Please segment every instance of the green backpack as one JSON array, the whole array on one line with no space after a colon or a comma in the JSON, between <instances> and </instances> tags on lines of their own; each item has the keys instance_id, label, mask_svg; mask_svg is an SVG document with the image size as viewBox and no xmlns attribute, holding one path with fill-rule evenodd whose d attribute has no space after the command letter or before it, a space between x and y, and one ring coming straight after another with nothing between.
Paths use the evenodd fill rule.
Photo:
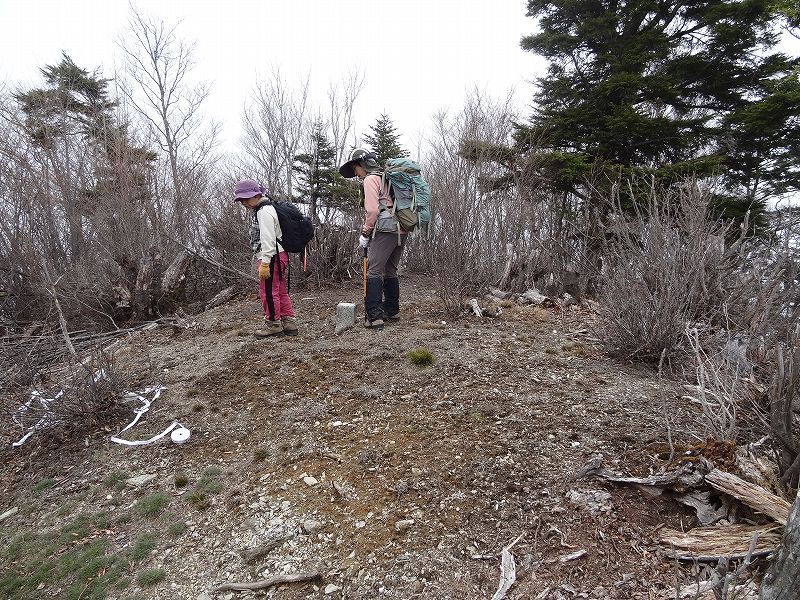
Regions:
<instances>
[{"instance_id":1,"label":"green backpack","mask_svg":"<svg viewBox=\"0 0 800 600\"><path fill-rule=\"evenodd\" d=\"M430 185L422 178L420 166L413 160L406 158L394 158L387 160L382 176L382 186L384 190L389 183L389 193L393 201L393 215L398 222L400 228L405 231L410 232L416 229L429 234L431 221L430 202Z\"/></svg>"}]
</instances>

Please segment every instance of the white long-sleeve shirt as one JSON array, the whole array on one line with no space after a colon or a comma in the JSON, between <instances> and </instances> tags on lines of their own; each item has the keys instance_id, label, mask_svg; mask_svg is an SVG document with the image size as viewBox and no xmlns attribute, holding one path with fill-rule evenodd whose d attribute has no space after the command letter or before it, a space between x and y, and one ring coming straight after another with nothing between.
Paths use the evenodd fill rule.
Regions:
<instances>
[{"instance_id":1,"label":"white long-sleeve shirt","mask_svg":"<svg viewBox=\"0 0 800 600\"><path fill-rule=\"evenodd\" d=\"M282 237L282 233L276 211L271 204L262 205L260 209L253 212L251 224L251 243L257 258L263 262L268 264L276 253L284 251L277 240Z\"/></svg>"}]
</instances>

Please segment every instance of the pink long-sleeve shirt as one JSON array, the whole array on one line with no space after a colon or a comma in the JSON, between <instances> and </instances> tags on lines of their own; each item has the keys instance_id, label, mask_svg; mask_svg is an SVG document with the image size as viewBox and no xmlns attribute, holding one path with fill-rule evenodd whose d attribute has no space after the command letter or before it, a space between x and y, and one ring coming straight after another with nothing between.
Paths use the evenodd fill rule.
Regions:
<instances>
[{"instance_id":1,"label":"pink long-sleeve shirt","mask_svg":"<svg viewBox=\"0 0 800 600\"><path fill-rule=\"evenodd\" d=\"M386 207L391 208L393 204L387 189L383 195L381 193L381 175L367 175L363 181L364 197L364 205L365 213L364 222L362 226L362 234L366 236L371 235L376 223L380 210L380 200L382 196L385 199Z\"/></svg>"}]
</instances>

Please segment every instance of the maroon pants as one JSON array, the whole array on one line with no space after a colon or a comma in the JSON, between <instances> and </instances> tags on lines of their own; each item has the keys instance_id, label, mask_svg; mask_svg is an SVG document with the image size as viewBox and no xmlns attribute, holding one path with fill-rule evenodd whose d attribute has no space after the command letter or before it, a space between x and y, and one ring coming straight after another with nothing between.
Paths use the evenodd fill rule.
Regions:
<instances>
[{"instance_id":1,"label":"maroon pants","mask_svg":"<svg viewBox=\"0 0 800 600\"><path fill-rule=\"evenodd\" d=\"M288 256L286 252L280 252L272 258L270 265L270 278L259 280L259 294L266 320L277 321L285 317L294 317L295 315L286 285L288 274ZM262 263L259 259L258 266Z\"/></svg>"}]
</instances>

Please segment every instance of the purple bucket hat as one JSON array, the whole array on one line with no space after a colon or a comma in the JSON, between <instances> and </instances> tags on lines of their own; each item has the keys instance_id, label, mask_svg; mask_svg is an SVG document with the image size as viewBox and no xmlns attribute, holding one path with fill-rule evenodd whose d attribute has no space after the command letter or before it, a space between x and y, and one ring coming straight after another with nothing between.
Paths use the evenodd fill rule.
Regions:
<instances>
[{"instance_id":1,"label":"purple bucket hat","mask_svg":"<svg viewBox=\"0 0 800 600\"><path fill-rule=\"evenodd\" d=\"M235 185L234 194L234 202L251 198L257 195L265 193L265 189L254 180L246 179L240 181Z\"/></svg>"}]
</instances>

